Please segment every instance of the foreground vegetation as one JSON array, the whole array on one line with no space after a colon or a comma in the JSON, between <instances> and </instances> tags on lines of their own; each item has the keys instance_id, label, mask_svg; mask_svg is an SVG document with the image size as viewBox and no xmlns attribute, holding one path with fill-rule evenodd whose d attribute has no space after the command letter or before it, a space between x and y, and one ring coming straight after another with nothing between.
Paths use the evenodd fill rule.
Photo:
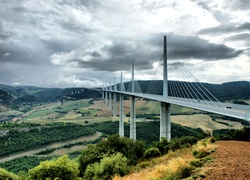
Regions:
<instances>
[{"instance_id":1,"label":"foreground vegetation","mask_svg":"<svg viewBox=\"0 0 250 180\"><path fill-rule=\"evenodd\" d=\"M107 140L101 142L94 145L89 145L87 149L83 150L83 151L79 158L75 160L70 160L67 155L65 155L57 159L48 160L40 163L41 164L34 168L29 170L27 174L22 174L28 179L44 179L49 178L53 179L57 178L64 179L76 179L79 177L83 177L83 179L108 179L113 178L115 174L119 174L121 176L128 174L131 169L129 168L136 164L140 161L144 159L148 159L156 156L156 155L152 150L152 148L159 149L156 147L165 147L163 151L158 150L159 152L157 155L158 156L166 153L172 149L174 150L179 149L183 147L188 147L197 142L197 139L193 137L188 137L176 140L171 141L171 143L167 143L167 141L163 139L160 143L153 143L151 149L146 150L146 144L142 141L135 141L131 139L127 138L120 138L118 134L107 137ZM12 172L9 176L13 176ZM67 177L64 175L67 174Z\"/></svg>"},{"instance_id":2,"label":"foreground vegetation","mask_svg":"<svg viewBox=\"0 0 250 180\"><path fill-rule=\"evenodd\" d=\"M27 173L23 172L19 172L17 175L0 168L0 178L11 179L44 179L48 178L53 179L82 179L86 180L99 179L113 179L117 180L124 179L130 179L130 175L139 179L151 179L155 180L176 179L181 179L189 177L191 179L195 179L205 177L205 175L199 172L199 168L212 159L208 156L217 149L214 144L215 140L213 137L204 139L199 141L196 137L190 136L174 139L168 142L164 138L160 141L156 141L147 146L144 141L135 141L131 139L123 137L120 137L116 134L107 137L107 139L100 142L95 145L88 145L88 147L82 151L81 155L77 158L72 160L66 155L50 160L43 161L37 166L30 169ZM242 135L247 137L250 133L250 128L245 128L241 130L238 130L236 134L240 133ZM229 137L226 133L225 137Z\"/></svg>"},{"instance_id":3,"label":"foreground vegetation","mask_svg":"<svg viewBox=\"0 0 250 180\"><path fill-rule=\"evenodd\" d=\"M20 128L17 129L13 128L5 131L6 135L0 136L0 157L1 157L18 152L26 150L31 149L37 148L54 142L63 141L75 138L82 136L85 136L90 135L95 133L95 130L87 126L77 125L79 124L60 123L56 123L54 124L43 126L36 126L31 127L30 124L26 126L24 125Z\"/></svg>"}]
</instances>

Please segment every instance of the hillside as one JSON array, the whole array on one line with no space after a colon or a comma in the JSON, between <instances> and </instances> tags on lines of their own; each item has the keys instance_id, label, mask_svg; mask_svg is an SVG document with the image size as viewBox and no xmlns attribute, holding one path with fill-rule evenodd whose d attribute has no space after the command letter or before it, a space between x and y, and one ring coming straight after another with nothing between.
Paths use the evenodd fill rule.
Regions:
<instances>
[{"instance_id":1,"label":"hillside","mask_svg":"<svg viewBox=\"0 0 250 180\"><path fill-rule=\"evenodd\" d=\"M18 108L19 103L16 102L14 97L7 92L0 89L0 112L4 109L8 108L12 108L13 109Z\"/></svg>"},{"instance_id":2,"label":"hillside","mask_svg":"<svg viewBox=\"0 0 250 180\"><path fill-rule=\"evenodd\" d=\"M204 175L204 179L210 180L211 179L249 179L250 177L249 164L250 166L250 153L249 155L250 149L250 142L232 141L219 141L215 144L217 144L217 149L213 155L214 159L214 161L207 166L202 169L202 173L206 175Z\"/></svg>"},{"instance_id":3,"label":"hillside","mask_svg":"<svg viewBox=\"0 0 250 180\"><path fill-rule=\"evenodd\" d=\"M98 98L100 97L100 93L98 91L86 88L76 88L78 87L72 88L63 88L65 89L57 88L44 88L32 86L9 86L1 84L0 85L0 89L8 93L14 97L15 97L15 101L25 103L33 103L48 102L66 99L77 99L94 98Z\"/></svg>"},{"instance_id":4,"label":"hillside","mask_svg":"<svg viewBox=\"0 0 250 180\"><path fill-rule=\"evenodd\" d=\"M201 84L212 93L215 97L221 101L223 101L235 99L249 99L250 97L250 82L244 81L236 81L234 82L229 82L220 84L216 84L202 83ZM152 94L162 94L162 81L160 80L153 80L149 81L145 80L147 81L136 81L135 84L135 90L136 92L140 92ZM131 83L127 81L124 85L126 89L131 90ZM195 83L188 82L188 86L193 86L191 85ZM169 83L172 83L179 84L174 81L169 81ZM169 88L169 94L171 97L171 92Z\"/></svg>"}]
</instances>

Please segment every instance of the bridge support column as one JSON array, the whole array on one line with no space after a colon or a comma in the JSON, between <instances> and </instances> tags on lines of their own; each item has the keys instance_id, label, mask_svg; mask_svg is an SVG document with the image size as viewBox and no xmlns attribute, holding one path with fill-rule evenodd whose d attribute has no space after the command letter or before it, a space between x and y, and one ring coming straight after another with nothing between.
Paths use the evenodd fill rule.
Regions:
<instances>
[{"instance_id":1,"label":"bridge support column","mask_svg":"<svg viewBox=\"0 0 250 180\"><path fill-rule=\"evenodd\" d=\"M113 95L113 117L116 117L117 113L117 109L116 105L117 97L116 99L117 96L115 92Z\"/></svg>"},{"instance_id":2,"label":"bridge support column","mask_svg":"<svg viewBox=\"0 0 250 180\"><path fill-rule=\"evenodd\" d=\"M105 93L105 104L108 104L108 94L106 90Z\"/></svg>"},{"instance_id":3,"label":"bridge support column","mask_svg":"<svg viewBox=\"0 0 250 180\"><path fill-rule=\"evenodd\" d=\"M171 137L171 129L170 112L170 104L168 103L161 102L160 119L160 140L163 137L167 139L168 143L170 141Z\"/></svg>"},{"instance_id":4,"label":"bridge support column","mask_svg":"<svg viewBox=\"0 0 250 180\"><path fill-rule=\"evenodd\" d=\"M136 140L136 118L135 103L135 96L131 96L130 98L131 102L130 111L130 138Z\"/></svg>"},{"instance_id":5,"label":"bridge support column","mask_svg":"<svg viewBox=\"0 0 250 180\"><path fill-rule=\"evenodd\" d=\"M117 115L117 109L116 105L117 101L117 95L115 92L113 95L113 117L116 117ZM117 91L116 81L116 77L114 77L114 90Z\"/></svg>"},{"instance_id":6,"label":"bridge support column","mask_svg":"<svg viewBox=\"0 0 250 180\"><path fill-rule=\"evenodd\" d=\"M124 124L123 115L124 117L123 108L123 94L121 93L120 96L120 113L119 128L119 135L122 137L124 137ZM122 77L122 73L121 71L121 75L120 90L122 92L123 90L123 84Z\"/></svg>"},{"instance_id":7,"label":"bridge support column","mask_svg":"<svg viewBox=\"0 0 250 180\"><path fill-rule=\"evenodd\" d=\"M136 117L135 102L135 96L131 96L130 99L131 103L130 108L130 138L136 140ZM134 85L134 64L132 64L132 77L131 86L132 84L131 88L131 92L134 93L135 90Z\"/></svg>"},{"instance_id":8,"label":"bridge support column","mask_svg":"<svg viewBox=\"0 0 250 180\"><path fill-rule=\"evenodd\" d=\"M123 115L124 117L123 110L123 96L124 95L120 94L120 113L119 128L119 135L122 137L124 137L124 124Z\"/></svg>"},{"instance_id":9,"label":"bridge support column","mask_svg":"<svg viewBox=\"0 0 250 180\"><path fill-rule=\"evenodd\" d=\"M109 109L112 110L112 94L113 93L109 92Z\"/></svg>"}]
</instances>

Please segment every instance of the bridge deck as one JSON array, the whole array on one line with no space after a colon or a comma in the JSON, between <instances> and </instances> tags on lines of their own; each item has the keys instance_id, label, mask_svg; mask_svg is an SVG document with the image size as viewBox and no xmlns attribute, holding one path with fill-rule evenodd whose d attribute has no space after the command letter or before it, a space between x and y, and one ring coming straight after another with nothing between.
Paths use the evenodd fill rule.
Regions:
<instances>
[{"instance_id":1,"label":"bridge deck","mask_svg":"<svg viewBox=\"0 0 250 180\"><path fill-rule=\"evenodd\" d=\"M177 97L172 97L170 96L166 98L160 95L147 94L141 93L135 93L123 91L116 91L112 90L112 91L108 90L104 90L104 91L121 94L132 96L134 96L144 98L161 102L163 102L177 105L191 108L204 111L213 113L227 116L241 119L245 120L250 121L250 106L246 105L243 105L235 104L218 102L202 100L194 99L181 98Z\"/></svg>"}]
</instances>

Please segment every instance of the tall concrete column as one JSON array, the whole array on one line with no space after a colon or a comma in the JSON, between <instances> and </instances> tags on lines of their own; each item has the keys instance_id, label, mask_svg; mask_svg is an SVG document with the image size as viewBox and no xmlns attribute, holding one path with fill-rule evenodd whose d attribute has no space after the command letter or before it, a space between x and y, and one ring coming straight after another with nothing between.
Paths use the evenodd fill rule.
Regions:
<instances>
[{"instance_id":1,"label":"tall concrete column","mask_svg":"<svg viewBox=\"0 0 250 180\"><path fill-rule=\"evenodd\" d=\"M167 139L167 141L170 141L171 139L171 129L170 112L170 104L168 103L161 102L160 119L160 140L163 137Z\"/></svg>"},{"instance_id":2,"label":"tall concrete column","mask_svg":"<svg viewBox=\"0 0 250 180\"><path fill-rule=\"evenodd\" d=\"M161 115L160 120L160 138L163 137L165 137L169 142L171 138L171 129L170 112L170 104L168 103L161 102L161 106L160 115ZM164 37L164 55L163 72L163 96L164 98L168 98L168 85L167 68L167 39L165 35Z\"/></svg>"},{"instance_id":3,"label":"tall concrete column","mask_svg":"<svg viewBox=\"0 0 250 180\"><path fill-rule=\"evenodd\" d=\"M131 96L130 98L131 102L130 111L130 138L136 140L136 119L135 104L135 96Z\"/></svg>"},{"instance_id":4,"label":"tall concrete column","mask_svg":"<svg viewBox=\"0 0 250 180\"><path fill-rule=\"evenodd\" d=\"M104 99L104 85L103 83L102 90L102 99Z\"/></svg>"},{"instance_id":5,"label":"tall concrete column","mask_svg":"<svg viewBox=\"0 0 250 180\"><path fill-rule=\"evenodd\" d=\"M120 113L119 128L119 135L122 137L124 137L124 122L123 115L124 117L123 110L123 96L124 95L120 94Z\"/></svg>"},{"instance_id":6,"label":"tall concrete column","mask_svg":"<svg viewBox=\"0 0 250 180\"><path fill-rule=\"evenodd\" d=\"M112 94L113 93L109 92L109 109L112 110ZM110 83L109 90L111 91L112 90L111 81L110 79Z\"/></svg>"},{"instance_id":7,"label":"tall concrete column","mask_svg":"<svg viewBox=\"0 0 250 180\"><path fill-rule=\"evenodd\" d=\"M106 84L105 91L106 89L105 94L105 104L108 104L108 94L107 90L108 90L107 86L107 82Z\"/></svg>"},{"instance_id":8,"label":"tall concrete column","mask_svg":"<svg viewBox=\"0 0 250 180\"><path fill-rule=\"evenodd\" d=\"M124 117L123 110L123 95L121 92L120 97L120 113L119 128L119 135L122 137L124 137L124 124L123 115ZM123 82L122 81L122 72L121 74L121 78L120 87L120 91L123 91L122 86Z\"/></svg>"},{"instance_id":9,"label":"tall concrete column","mask_svg":"<svg viewBox=\"0 0 250 180\"><path fill-rule=\"evenodd\" d=\"M136 140L136 116L135 101L135 96L131 96L130 99L131 103L130 108L130 138ZM134 64L132 64L132 82L131 80L132 84L132 93L134 93Z\"/></svg>"},{"instance_id":10,"label":"tall concrete column","mask_svg":"<svg viewBox=\"0 0 250 180\"><path fill-rule=\"evenodd\" d=\"M117 113L117 109L116 105L117 101L116 103L117 99L116 96L117 98L117 94L115 93L113 93L113 117L116 117ZM117 91L116 82L116 77L114 77L114 91Z\"/></svg>"}]
</instances>

